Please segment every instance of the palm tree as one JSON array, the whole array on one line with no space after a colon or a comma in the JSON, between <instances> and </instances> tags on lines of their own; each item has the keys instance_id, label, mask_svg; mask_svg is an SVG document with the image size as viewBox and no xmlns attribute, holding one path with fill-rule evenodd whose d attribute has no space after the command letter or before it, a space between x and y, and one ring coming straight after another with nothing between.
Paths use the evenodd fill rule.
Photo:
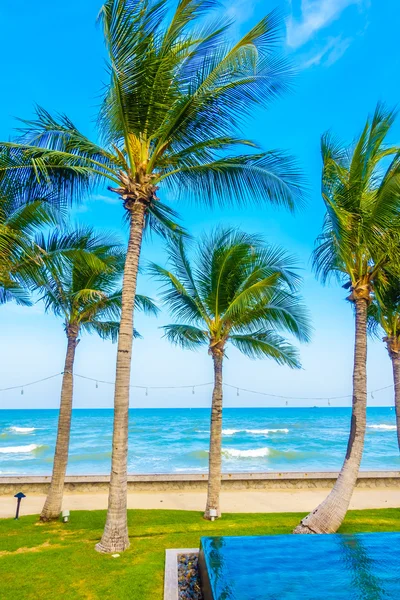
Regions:
<instances>
[{"instance_id":1,"label":"palm tree","mask_svg":"<svg viewBox=\"0 0 400 600\"><path fill-rule=\"evenodd\" d=\"M43 235L37 239L37 246L41 249L42 261L39 273L35 273L35 277L31 287L40 294L46 309L63 318L65 331L67 338L67 347L62 385L57 438L51 483L45 503L40 516L40 521L47 521L59 518L62 505L63 491L68 458L73 396L73 374L75 354L81 332L96 333L102 338L116 341L118 337L122 298L121 290L119 289L123 267L123 256L119 247L104 236L97 235L90 229L79 229L75 231L64 233L57 230L45 239ZM149 298L136 295L135 302L137 308L156 314L157 309Z\"/></svg>"},{"instance_id":2,"label":"palm tree","mask_svg":"<svg viewBox=\"0 0 400 600\"><path fill-rule=\"evenodd\" d=\"M129 546L126 509L127 477L128 409L132 347L133 311L143 231L146 224L158 231L180 231L174 220L177 214L157 197L158 188L169 192L177 199L194 199L206 206L236 202L278 203L293 209L301 198L302 180L293 159L276 150L264 152L253 142L242 137L241 129L245 118L252 115L255 107L265 105L286 90L288 70L286 63L276 56L275 46L279 21L275 12L264 18L239 41L232 43L233 35L220 16L210 24L205 17L211 8L221 9L216 0L180 0L172 11L169 0L106 0L100 12L109 59L110 80L98 118L100 143L91 141L65 116L53 117L39 108L36 120L25 122L19 142L0 143L0 175L5 172L8 182L24 183L33 194L44 188L56 191L58 202L67 202L106 184L120 199L130 227L124 274L120 333L118 343L114 405L113 449L108 511L105 529L97 550L101 552L121 552Z\"/></svg>"},{"instance_id":3,"label":"palm tree","mask_svg":"<svg viewBox=\"0 0 400 600\"><path fill-rule=\"evenodd\" d=\"M171 342L184 348L195 349L202 345L207 346L214 365L214 387L212 397L208 492L204 518L209 519L220 514L222 412L223 394L222 368L228 342L250 358L269 358L293 368L300 368L297 350L280 335L278 331L286 331L303 342L309 339L309 326L307 314L295 291L300 279L291 269L294 265L293 259L280 249L265 245L259 237L231 230L217 230L214 234L199 243L193 265L187 255L182 238L169 244L168 253L171 271L153 264L150 271L164 284L162 298L180 323L164 326L165 335Z\"/></svg>"},{"instance_id":4,"label":"palm tree","mask_svg":"<svg viewBox=\"0 0 400 600\"><path fill-rule=\"evenodd\" d=\"M374 300L369 309L369 324L371 330L376 336L380 327L385 334L383 340L386 344L387 350L392 363L393 378L394 384L395 407L397 426L397 435L399 448L400 450L400 286L398 277L394 277L389 273L384 285L375 286L374 295Z\"/></svg>"},{"instance_id":5,"label":"palm tree","mask_svg":"<svg viewBox=\"0 0 400 600\"><path fill-rule=\"evenodd\" d=\"M329 533L337 530L345 517L357 479L363 450L366 427L367 385L366 363L367 355L367 315L375 284L384 277L384 270L390 263L397 243L394 235L399 229L398 217L400 204L400 148L384 145L396 115L378 103L372 119L368 119L359 138L352 148L343 147L328 134L323 135L321 146L323 163L322 180L322 195L326 210L323 232L318 238L314 255L314 264L317 274L325 281L333 274L351 291L347 299L354 306L355 320L355 338L351 427L346 456L340 473L334 487L326 499L300 523L294 533ZM385 164L389 156L389 165Z\"/></svg>"},{"instance_id":6,"label":"palm tree","mask_svg":"<svg viewBox=\"0 0 400 600\"><path fill-rule=\"evenodd\" d=\"M52 205L43 200L37 200L26 203L22 201L20 196L16 197L1 196L0 201L0 304L12 301L25 306L32 304L26 284L26 279L30 272L36 269L41 260L33 240L35 233L41 228L55 224L56 218Z\"/></svg>"}]
</instances>

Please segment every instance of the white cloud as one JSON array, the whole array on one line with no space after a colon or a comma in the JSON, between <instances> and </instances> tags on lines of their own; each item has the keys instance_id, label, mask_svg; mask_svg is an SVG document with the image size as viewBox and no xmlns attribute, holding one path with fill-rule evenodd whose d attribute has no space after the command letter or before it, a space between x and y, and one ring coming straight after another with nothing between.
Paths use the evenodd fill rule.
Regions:
<instances>
[{"instance_id":1,"label":"white cloud","mask_svg":"<svg viewBox=\"0 0 400 600\"><path fill-rule=\"evenodd\" d=\"M363 3L363 0L300 0L300 17L295 17L292 13L287 20L286 24L287 36L287 45L292 48L298 48L306 43L320 30L339 18L342 12L351 5L359 5Z\"/></svg>"},{"instance_id":2,"label":"white cloud","mask_svg":"<svg viewBox=\"0 0 400 600\"><path fill-rule=\"evenodd\" d=\"M351 38L342 39L339 35L338 37L329 38L326 44L317 52L312 55L310 55L303 60L301 66L304 69L314 66L320 65L329 66L333 64L341 58L351 43Z\"/></svg>"}]
</instances>

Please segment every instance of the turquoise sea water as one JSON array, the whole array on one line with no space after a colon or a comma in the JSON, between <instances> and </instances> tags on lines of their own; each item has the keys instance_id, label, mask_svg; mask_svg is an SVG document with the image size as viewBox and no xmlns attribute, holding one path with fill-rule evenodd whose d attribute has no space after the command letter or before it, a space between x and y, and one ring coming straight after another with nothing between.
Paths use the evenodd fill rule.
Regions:
<instances>
[{"instance_id":1,"label":"turquoise sea water","mask_svg":"<svg viewBox=\"0 0 400 600\"><path fill-rule=\"evenodd\" d=\"M223 433L223 471L315 471L339 469L345 454L350 421L350 408L250 408L228 409L224 410ZM130 411L128 468L130 473L156 473L203 472L207 471L209 432L209 409L134 409ZM51 474L58 415L57 410L0 410L0 475L15 474ZM113 411L104 409L82 409L73 411L72 430L68 474L108 474L110 467ZM400 470L400 457L397 445L394 409L388 408L368 408L368 427L362 468L377 470Z\"/></svg>"}]
</instances>

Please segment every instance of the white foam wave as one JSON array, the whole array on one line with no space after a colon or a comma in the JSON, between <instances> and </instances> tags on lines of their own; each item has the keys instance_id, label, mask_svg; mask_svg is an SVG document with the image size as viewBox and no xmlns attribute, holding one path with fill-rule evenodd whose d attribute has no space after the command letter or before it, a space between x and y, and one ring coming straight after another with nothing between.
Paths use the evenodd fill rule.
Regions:
<instances>
[{"instance_id":1,"label":"white foam wave","mask_svg":"<svg viewBox=\"0 0 400 600\"><path fill-rule=\"evenodd\" d=\"M289 433L289 429L285 428L279 428L277 429L250 429L244 430L248 433L253 434L258 434L267 435L271 433L285 433L285 434Z\"/></svg>"},{"instance_id":2,"label":"white foam wave","mask_svg":"<svg viewBox=\"0 0 400 600\"><path fill-rule=\"evenodd\" d=\"M32 452L41 446L34 444L29 444L31 445L19 446L0 447L0 453L7 454L28 453Z\"/></svg>"},{"instance_id":3,"label":"white foam wave","mask_svg":"<svg viewBox=\"0 0 400 600\"><path fill-rule=\"evenodd\" d=\"M268 435L272 433L285 433L285 434L289 433L289 429L285 428L280 428L278 429L226 429L222 430L223 435L234 435L238 433L246 433L254 435Z\"/></svg>"},{"instance_id":4,"label":"white foam wave","mask_svg":"<svg viewBox=\"0 0 400 600\"><path fill-rule=\"evenodd\" d=\"M185 468L174 468L174 471L177 472L187 473L198 472L204 472L207 470L203 467L187 467Z\"/></svg>"},{"instance_id":5,"label":"white foam wave","mask_svg":"<svg viewBox=\"0 0 400 600\"><path fill-rule=\"evenodd\" d=\"M235 458L258 458L268 456L270 453L270 449L266 447L265 448L242 450L231 448L233 449L224 449L222 454Z\"/></svg>"},{"instance_id":6,"label":"white foam wave","mask_svg":"<svg viewBox=\"0 0 400 600\"><path fill-rule=\"evenodd\" d=\"M18 433L30 433L36 430L36 428L34 427L24 427L12 426L8 429L11 431Z\"/></svg>"},{"instance_id":7,"label":"white foam wave","mask_svg":"<svg viewBox=\"0 0 400 600\"><path fill-rule=\"evenodd\" d=\"M367 427L372 429L387 430L396 430L396 425L379 424L376 424L372 425L368 425Z\"/></svg>"}]
</instances>

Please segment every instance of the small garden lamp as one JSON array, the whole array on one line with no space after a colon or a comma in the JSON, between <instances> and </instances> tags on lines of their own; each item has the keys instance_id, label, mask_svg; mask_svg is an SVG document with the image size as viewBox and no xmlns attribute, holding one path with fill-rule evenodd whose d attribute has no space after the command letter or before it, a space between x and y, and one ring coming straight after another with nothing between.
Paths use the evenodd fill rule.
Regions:
<instances>
[{"instance_id":1,"label":"small garden lamp","mask_svg":"<svg viewBox=\"0 0 400 600\"><path fill-rule=\"evenodd\" d=\"M213 521L218 517L218 511L215 509L210 509L209 512L209 514L212 522Z\"/></svg>"},{"instance_id":2,"label":"small garden lamp","mask_svg":"<svg viewBox=\"0 0 400 600\"><path fill-rule=\"evenodd\" d=\"M62 520L65 524L66 523L69 521L70 512L69 510L66 510L62 511Z\"/></svg>"},{"instance_id":3,"label":"small garden lamp","mask_svg":"<svg viewBox=\"0 0 400 600\"><path fill-rule=\"evenodd\" d=\"M20 506L22 498L23 498L27 497L21 492L18 493L13 496L16 498L17 498L17 502L16 513L15 519L18 519L19 517Z\"/></svg>"}]
</instances>

